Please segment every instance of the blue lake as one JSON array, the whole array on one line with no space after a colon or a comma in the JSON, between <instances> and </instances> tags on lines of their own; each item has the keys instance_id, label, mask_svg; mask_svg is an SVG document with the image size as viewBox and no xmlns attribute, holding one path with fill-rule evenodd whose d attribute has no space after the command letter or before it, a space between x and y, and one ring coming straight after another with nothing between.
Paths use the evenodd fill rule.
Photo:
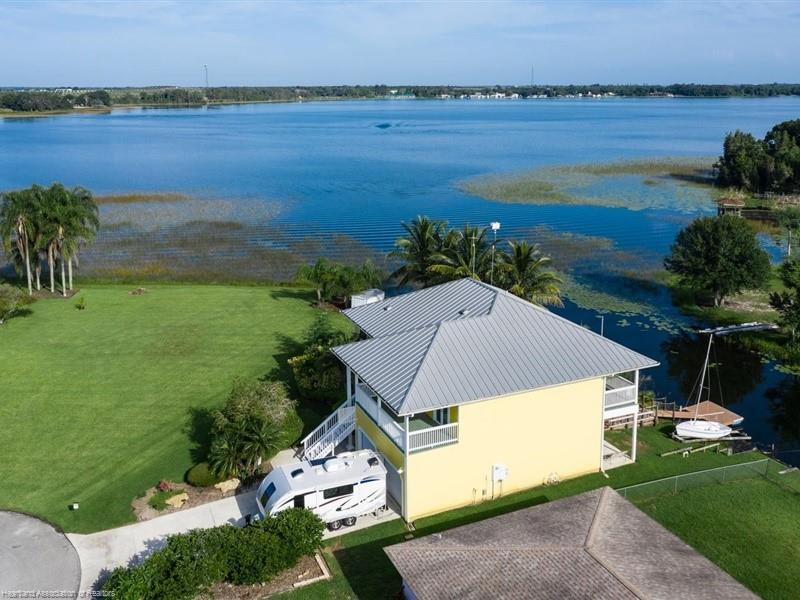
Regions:
<instances>
[{"instance_id":1,"label":"blue lake","mask_svg":"<svg viewBox=\"0 0 800 600\"><path fill-rule=\"evenodd\" d=\"M346 234L358 244L382 252L389 250L400 231L400 222L421 214L446 219L452 224L502 222L502 236L536 239L538 229L611 239L617 258L631 256L631 268L658 266L679 228L695 216L715 212L712 203L691 208L633 210L587 206L501 204L459 192L454 184L469 177L558 165L670 156L716 157L725 133L739 128L761 136L775 123L800 116L800 98L763 99L636 99L501 101L369 101L231 106L218 108L116 110L112 114L29 119L0 120L0 190L56 181L88 187L97 193L174 191L227 202L222 219L242 222L249 227L236 244L284 246L334 233ZM778 444L783 458L800 464L800 383L736 349L735 344L720 347L720 361L725 403L746 417L745 428L762 444ZM701 340L658 327L653 315L628 315L606 314L605 334L662 361L649 384L661 395L681 400L699 368ZM684 327L692 325L677 314L663 290L630 290L631 298L652 305L658 316ZM603 260L589 255L573 266L576 274L602 292L607 274ZM599 328L598 314L570 303L560 313L594 328ZM635 195L635 182L618 181L618 191ZM782 249L769 242L770 252L777 260ZM185 221L199 219L187 205ZM170 218L180 221L181 207ZM224 251L238 253L235 243Z\"/></svg>"}]
</instances>

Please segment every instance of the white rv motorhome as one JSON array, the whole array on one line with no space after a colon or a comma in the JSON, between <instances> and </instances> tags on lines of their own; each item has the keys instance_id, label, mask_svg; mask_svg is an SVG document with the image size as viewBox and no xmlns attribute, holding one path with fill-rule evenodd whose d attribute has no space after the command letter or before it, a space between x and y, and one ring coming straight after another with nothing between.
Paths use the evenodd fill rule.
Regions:
<instances>
[{"instance_id":1,"label":"white rv motorhome","mask_svg":"<svg viewBox=\"0 0 800 600\"><path fill-rule=\"evenodd\" d=\"M256 497L261 516L269 516L288 508L297 507L309 509L322 519L331 530L354 525L359 516L382 510L386 507L386 469L377 454L370 450L363 450L310 461L306 460L276 467L265 478L259 486Z\"/></svg>"}]
</instances>

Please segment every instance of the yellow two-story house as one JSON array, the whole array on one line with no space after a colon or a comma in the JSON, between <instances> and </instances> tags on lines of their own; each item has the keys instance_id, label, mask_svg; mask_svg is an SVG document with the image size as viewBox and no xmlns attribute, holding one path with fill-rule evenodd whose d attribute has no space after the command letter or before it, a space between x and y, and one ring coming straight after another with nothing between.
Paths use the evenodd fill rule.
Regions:
<instances>
[{"instance_id":1,"label":"yellow two-story house","mask_svg":"<svg viewBox=\"0 0 800 600\"><path fill-rule=\"evenodd\" d=\"M492 286L467 278L350 309L344 312L360 329L365 339L331 349L346 367L347 401L301 444L307 459L327 456L345 439L352 440L357 448L373 448L382 454L388 471L387 488L406 521L539 485L603 469L604 420L630 414L636 424L639 371L659 363L572 322Z\"/></svg>"}]
</instances>

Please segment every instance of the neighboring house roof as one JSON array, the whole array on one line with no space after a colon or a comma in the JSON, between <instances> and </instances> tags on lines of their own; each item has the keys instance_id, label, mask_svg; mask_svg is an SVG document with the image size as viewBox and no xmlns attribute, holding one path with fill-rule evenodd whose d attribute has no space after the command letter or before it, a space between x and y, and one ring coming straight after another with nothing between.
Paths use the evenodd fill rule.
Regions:
<instances>
[{"instance_id":1,"label":"neighboring house roof","mask_svg":"<svg viewBox=\"0 0 800 600\"><path fill-rule=\"evenodd\" d=\"M655 366L657 362L572 322L496 288L470 279L464 279L355 309L345 313L367 332L381 331L389 334L333 348L334 354L350 367L400 416L515 393ZM401 315L405 325L396 318Z\"/></svg>"},{"instance_id":2,"label":"neighboring house roof","mask_svg":"<svg viewBox=\"0 0 800 600\"><path fill-rule=\"evenodd\" d=\"M579 495L525 509L387 547L385 551L417 600L481 598L632 598L753 599L758 597L610 488L606 487Z\"/></svg>"}]
</instances>

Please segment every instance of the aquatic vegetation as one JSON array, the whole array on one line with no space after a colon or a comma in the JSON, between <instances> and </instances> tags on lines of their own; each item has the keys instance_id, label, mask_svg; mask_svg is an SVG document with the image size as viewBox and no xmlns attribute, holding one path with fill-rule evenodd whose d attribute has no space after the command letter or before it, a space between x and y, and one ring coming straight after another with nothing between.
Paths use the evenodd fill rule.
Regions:
<instances>
[{"instance_id":1,"label":"aquatic vegetation","mask_svg":"<svg viewBox=\"0 0 800 600\"><path fill-rule=\"evenodd\" d=\"M133 193L101 195L94 198L98 205L105 204L119 204L161 202L175 202L188 201L194 198L186 194L171 192L158 192L154 193L132 192Z\"/></svg>"},{"instance_id":2,"label":"aquatic vegetation","mask_svg":"<svg viewBox=\"0 0 800 600\"><path fill-rule=\"evenodd\" d=\"M543 167L520 173L484 175L456 183L458 188L470 194L501 202L535 204L570 204L625 208L635 210L661 208L689 212L709 211L713 206L715 196L711 174L712 158L667 157L665 158Z\"/></svg>"}]
</instances>

